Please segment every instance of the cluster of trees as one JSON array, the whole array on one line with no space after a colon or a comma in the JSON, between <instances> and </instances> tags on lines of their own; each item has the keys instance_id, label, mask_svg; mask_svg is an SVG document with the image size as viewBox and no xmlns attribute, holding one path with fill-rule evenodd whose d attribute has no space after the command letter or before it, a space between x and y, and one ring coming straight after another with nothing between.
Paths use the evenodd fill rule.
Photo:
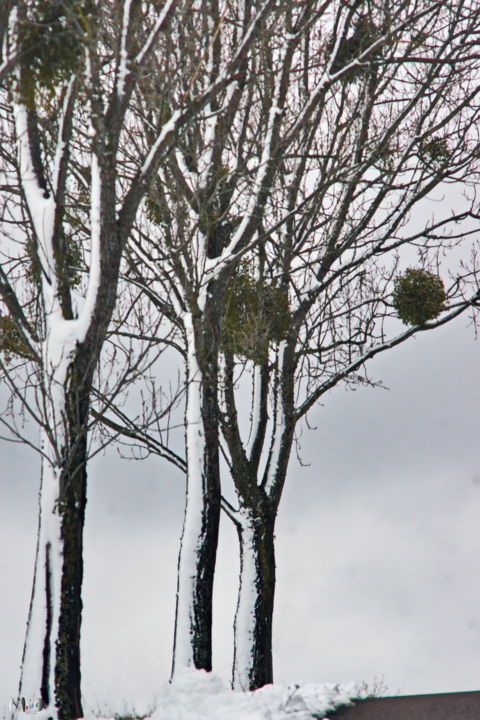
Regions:
<instances>
[{"instance_id":1,"label":"cluster of trees","mask_svg":"<svg viewBox=\"0 0 480 720\"><path fill-rule=\"evenodd\" d=\"M123 435L186 473L186 503L179 562L172 677L190 667L212 670L212 595L220 513L223 509L239 531L240 572L233 668L233 687L252 690L272 681L272 621L275 586L275 523L298 427L321 396L342 383L368 383L367 361L418 333L436 328L475 306L479 298L475 259L455 264L457 245L464 247L476 230L475 190L479 171L479 56L480 8L475 0L328 0L229 2L201 0L7 0L0 19L0 156L1 160L0 357L1 380L10 388L12 414L1 421L17 439L21 434L13 413L19 408L39 427L42 464L37 552L19 695L41 698L50 715L65 720L82 717L80 659L82 540L87 492L87 465L93 447ZM145 412L129 419L121 408L122 392L152 374L162 349L177 352L184 367L182 392L160 408L155 386ZM155 428L181 401L185 410L185 453L176 452ZM448 197L449 186L463 189L460 205L442 204L427 218L423 202L436 191ZM221 491L225 481L232 480L237 502L227 502ZM248 418L242 410L239 396L252 398Z\"/></svg>"}]
</instances>

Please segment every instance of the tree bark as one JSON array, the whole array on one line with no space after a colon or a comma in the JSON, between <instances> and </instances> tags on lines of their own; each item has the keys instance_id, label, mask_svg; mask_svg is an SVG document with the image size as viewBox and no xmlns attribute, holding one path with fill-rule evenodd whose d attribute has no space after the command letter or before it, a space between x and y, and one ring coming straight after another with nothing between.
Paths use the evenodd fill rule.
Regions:
<instances>
[{"instance_id":1,"label":"tree bark","mask_svg":"<svg viewBox=\"0 0 480 720\"><path fill-rule=\"evenodd\" d=\"M91 362L82 362L82 353L79 351L67 370L64 388L51 389L50 432L44 431L43 446L44 454L40 495L39 526L32 595L23 656L19 695L29 700L40 699L49 716L64 720L74 720L83 716L81 697L80 636L82 613L83 549L83 532L85 517L87 477L87 426L91 380ZM55 423L62 416L62 427Z\"/></svg>"},{"instance_id":2,"label":"tree bark","mask_svg":"<svg viewBox=\"0 0 480 720\"><path fill-rule=\"evenodd\" d=\"M60 593L61 563L61 521L56 508L58 481L58 473L50 459L44 459L42 465L42 473L39 497L39 521L33 585L27 624L27 629L23 653L19 692L19 697L24 696L29 699L37 699L39 691L43 705L49 708L53 700L52 692L54 685L54 666L52 651L56 644L57 637ZM43 450L47 449L44 441Z\"/></svg>"},{"instance_id":3,"label":"tree bark","mask_svg":"<svg viewBox=\"0 0 480 720\"><path fill-rule=\"evenodd\" d=\"M179 559L174 644L172 667L172 681L181 670L195 668L210 671L212 667L212 599L220 514L220 487L218 453L217 366L214 347L210 346L207 356L198 351L193 325L189 317L186 321L186 330L188 351L186 381L187 402L186 413L187 480L186 503Z\"/></svg>"},{"instance_id":4,"label":"tree bark","mask_svg":"<svg viewBox=\"0 0 480 720\"><path fill-rule=\"evenodd\" d=\"M256 689L273 682L272 643L272 629L275 583L275 557L274 538L275 512L269 503L265 502L249 508L243 507L236 518L240 549L240 571L239 594L234 627L234 644L233 689L246 691Z\"/></svg>"},{"instance_id":5,"label":"tree bark","mask_svg":"<svg viewBox=\"0 0 480 720\"><path fill-rule=\"evenodd\" d=\"M78 395L77 383L69 392L67 414L70 420L68 433L70 450L67 463L61 478L60 495L61 499L60 508L62 518L61 537L63 544L63 558L58 639L56 650L55 679L55 697L60 720L66 720L83 717L81 697L80 635L83 604L81 595L83 578L83 533L85 517L87 481L87 435L85 429L88 418L90 390L81 389ZM78 374L74 371L74 378Z\"/></svg>"},{"instance_id":6,"label":"tree bark","mask_svg":"<svg viewBox=\"0 0 480 720\"><path fill-rule=\"evenodd\" d=\"M76 454L77 466L70 472L53 467L48 460L44 461L40 494L40 517L32 596L23 657L19 696L32 700L38 699L38 690L43 704L52 716L58 715L59 720L72 720L83 716L80 688L80 632L82 608L81 590L83 575L83 533L86 499L86 458L79 462L86 448L80 448ZM64 492L59 489L63 484Z\"/></svg>"}]
</instances>

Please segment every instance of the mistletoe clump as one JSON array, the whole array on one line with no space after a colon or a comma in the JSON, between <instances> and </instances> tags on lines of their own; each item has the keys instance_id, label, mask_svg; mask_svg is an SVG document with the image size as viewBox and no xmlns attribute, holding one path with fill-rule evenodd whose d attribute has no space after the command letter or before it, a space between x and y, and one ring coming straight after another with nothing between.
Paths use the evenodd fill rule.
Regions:
<instances>
[{"instance_id":1,"label":"mistletoe clump","mask_svg":"<svg viewBox=\"0 0 480 720\"><path fill-rule=\"evenodd\" d=\"M424 269L408 268L404 274L394 280L393 305L403 323L409 325L423 325L428 321L436 318L445 308L446 294L443 282L439 276Z\"/></svg>"},{"instance_id":2,"label":"mistletoe clump","mask_svg":"<svg viewBox=\"0 0 480 720\"><path fill-rule=\"evenodd\" d=\"M285 338L291 317L287 289L261 279L254 279L245 268L241 268L228 283L225 299L225 311L223 319L223 333L222 342L223 350L260 364L268 358L268 350L270 343L279 342Z\"/></svg>"},{"instance_id":3,"label":"mistletoe clump","mask_svg":"<svg viewBox=\"0 0 480 720\"><path fill-rule=\"evenodd\" d=\"M441 165L449 159L451 152L446 138L437 136L433 136L427 141L422 143L419 152L419 156L424 163L436 166Z\"/></svg>"},{"instance_id":4,"label":"mistletoe clump","mask_svg":"<svg viewBox=\"0 0 480 720\"><path fill-rule=\"evenodd\" d=\"M5 363L9 363L15 357L27 358L32 356L29 348L22 338L12 317L7 316L0 316L0 351L4 356Z\"/></svg>"},{"instance_id":5,"label":"mistletoe clump","mask_svg":"<svg viewBox=\"0 0 480 720\"><path fill-rule=\"evenodd\" d=\"M336 54L331 66L331 73L336 73L354 61L370 48L380 35L378 29L368 17L360 16L357 20L353 30L353 34L348 37L343 38L340 43ZM354 65L342 74L342 80L345 82L353 82L357 80L359 76L365 73L367 60L370 61L378 59L382 54L382 48L378 46L371 50L366 58L363 58L361 64ZM329 44L329 52L333 49L335 43L333 38Z\"/></svg>"},{"instance_id":6,"label":"mistletoe clump","mask_svg":"<svg viewBox=\"0 0 480 720\"><path fill-rule=\"evenodd\" d=\"M63 237L62 242L63 248L55 253L56 268L60 278L63 283L69 285L72 289L78 287L81 281L81 267L83 262L82 245L78 239ZM41 286L42 271L34 240L28 240L25 246L27 263L26 274L28 281L38 288Z\"/></svg>"},{"instance_id":7,"label":"mistletoe clump","mask_svg":"<svg viewBox=\"0 0 480 720\"><path fill-rule=\"evenodd\" d=\"M16 89L21 100L29 107L34 107L35 90L41 88L52 94L58 86L63 83L80 70L82 61L82 47L88 27L87 13L85 9L85 3L78 0L37 0L28 16L19 23L17 39L22 63L21 77Z\"/></svg>"}]
</instances>

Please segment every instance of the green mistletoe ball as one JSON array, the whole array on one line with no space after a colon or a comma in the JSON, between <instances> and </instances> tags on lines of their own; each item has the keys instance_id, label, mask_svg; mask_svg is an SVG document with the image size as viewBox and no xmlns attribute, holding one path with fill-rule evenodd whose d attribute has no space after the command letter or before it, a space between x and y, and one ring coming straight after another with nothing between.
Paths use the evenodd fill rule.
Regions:
<instances>
[{"instance_id":1,"label":"green mistletoe ball","mask_svg":"<svg viewBox=\"0 0 480 720\"><path fill-rule=\"evenodd\" d=\"M424 269L408 268L404 274L397 277L394 282L394 289L392 303L399 317L405 325L423 325L428 321L436 318L445 309L446 294L443 282L439 276Z\"/></svg>"},{"instance_id":2,"label":"green mistletoe ball","mask_svg":"<svg viewBox=\"0 0 480 720\"><path fill-rule=\"evenodd\" d=\"M54 94L57 87L67 81L80 70L83 60L83 45L89 29L87 12L84 0L35 0L30 6L28 14L18 25L18 42L23 70L16 92L21 101L31 108L35 106L35 97L39 89L47 90L50 94Z\"/></svg>"},{"instance_id":3,"label":"green mistletoe ball","mask_svg":"<svg viewBox=\"0 0 480 720\"><path fill-rule=\"evenodd\" d=\"M31 358L30 350L22 338L13 319L9 315L0 316L0 351L6 364L10 363L14 357Z\"/></svg>"},{"instance_id":4,"label":"green mistletoe ball","mask_svg":"<svg viewBox=\"0 0 480 720\"><path fill-rule=\"evenodd\" d=\"M266 360L270 343L279 342L285 338L291 318L287 289L253 277L242 267L229 282L225 298L225 311L223 319L222 347L225 351L260 364Z\"/></svg>"}]
</instances>

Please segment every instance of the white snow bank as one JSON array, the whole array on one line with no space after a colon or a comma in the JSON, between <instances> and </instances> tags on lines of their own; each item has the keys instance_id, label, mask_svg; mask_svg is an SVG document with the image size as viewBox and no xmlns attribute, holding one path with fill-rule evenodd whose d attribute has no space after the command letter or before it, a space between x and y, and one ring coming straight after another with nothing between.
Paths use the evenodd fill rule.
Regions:
<instances>
[{"instance_id":1,"label":"white snow bank","mask_svg":"<svg viewBox=\"0 0 480 720\"><path fill-rule=\"evenodd\" d=\"M156 709L151 716L152 720L308 720L325 718L328 712L340 705L347 704L354 698L367 697L365 687L354 683L339 685L332 684L278 685L268 685L254 692L235 692L226 688L222 680L216 674L193 670L180 673L174 683L165 686L156 699Z\"/></svg>"}]
</instances>

